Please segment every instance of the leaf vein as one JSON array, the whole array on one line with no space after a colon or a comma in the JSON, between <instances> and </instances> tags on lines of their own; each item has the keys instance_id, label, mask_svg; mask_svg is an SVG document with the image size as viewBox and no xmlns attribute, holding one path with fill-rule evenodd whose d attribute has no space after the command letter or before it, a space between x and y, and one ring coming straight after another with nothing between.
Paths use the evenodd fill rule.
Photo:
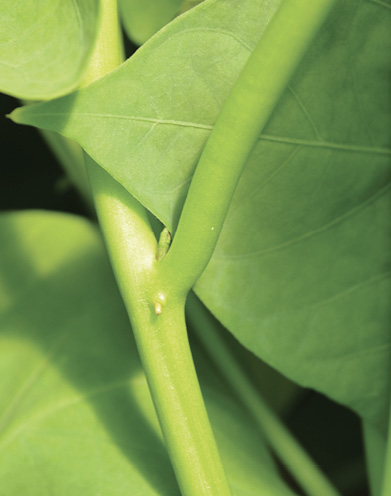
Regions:
<instances>
[{"instance_id":1,"label":"leaf vein","mask_svg":"<svg viewBox=\"0 0 391 496\"><path fill-rule=\"evenodd\" d=\"M288 89L296 101L313 130L318 141L322 141L322 139L320 135L320 133L313 119L307 109L305 105L302 101L297 93L290 84L287 88Z\"/></svg>"},{"instance_id":2,"label":"leaf vein","mask_svg":"<svg viewBox=\"0 0 391 496\"><path fill-rule=\"evenodd\" d=\"M292 138L289 138L267 135L262 134L260 138L262 140L273 142L279 142L287 144L292 144L318 148L326 148L338 151L355 152L359 153L368 154L391 155L391 149L378 147L362 146L351 144L345 144L332 142L320 141L315 141Z\"/></svg>"},{"instance_id":3,"label":"leaf vein","mask_svg":"<svg viewBox=\"0 0 391 496\"><path fill-rule=\"evenodd\" d=\"M33 371L12 400L0 419L0 435L4 432L11 421L18 408L21 404L29 392L33 387L49 364L49 360L45 357Z\"/></svg>"},{"instance_id":4,"label":"leaf vein","mask_svg":"<svg viewBox=\"0 0 391 496\"><path fill-rule=\"evenodd\" d=\"M266 187L266 185L273 181L283 170L287 165L291 163L296 156L300 150L301 146L295 146L284 161L278 166L274 168L273 172L262 182L244 197L239 206L240 208L251 199Z\"/></svg>"},{"instance_id":5,"label":"leaf vein","mask_svg":"<svg viewBox=\"0 0 391 496\"><path fill-rule=\"evenodd\" d=\"M391 155L391 149L387 148L366 146L361 146L353 144L347 144L323 141L316 141L261 134L260 140L287 144L300 145L308 147L323 148L327 148L332 150L361 153L366 154ZM129 116L125 115L115 114L83 113L74 113L80 117L90 117L128 120L138 122L145 122L154 124L185 127L208 131L213 130L213 125L207 124L197 123L186 121L163 119L148 117ZM69 116L69 112L52 112L38 113L34 112L34 117L44 117ZM15 122L19 122L18 118Z\"/></svg>"},{"instance_id":6,"label":"leaf vein","mask_svg":"<svg viewBox=\"0 0 391 496\"><path fill-rule=\"evenodd\" d=\"M264 248L247 253L235 254L216 253L214 257L228 259L240 259L258 257L271 254L280 251L282 251L296 244L300 243L325 232L340 223L357 214L369 206L388 192L391 188L391 182L388 184L366 200L360 204L352 208L343 214L337 217L328 223L318 228L303 234L283 243L264 249Z\"/></svg>"},{"instance_id":7,"label":"leaf vein","mask_svg":"<svg viewBox=\"0 0 391 496\"><path fill-rule=\"evenodd\" d=\"M9 435L0 445L0 454L4 449L4 448L14 441L17 436L31 426L40 422L46 418L66 408L71 407L91 398L111 391L129 386L129 379L124 381L121 381L97 388L96 390L91 391L87 394L78 395L71 399L55 405L54 407L51 407L32 418L24 422Z\"/></svg>"},{"instance_id":8,"label":"leaf vein","mask_svg":"<svg viewBox=\"0 0 391 496\"><path fill-rule=\"evenodd\" d=\"M371 278L353 285L346 289L340 292L335 294L332 296L314 304L313 307L320 307L326 305L330 303L338 300L349 294L359 291L364 288L371 285L376 284L391 277L391 271L388 271Z\"/></svg>"},{"instance_id":9,"label":"leaf vein","mask_svg":"<svg viewBox=\"0 0 391 496\"><path fill-rule=\"evenodd\" d=\"M369 0L369 2L373 3L386 8L391 10L391 5L388 4L380 0Z\"/></svg>"},{"instance_id":10,"label":"leaf vein","mask_svg":"<svg viewBox=\"0 0 391 496\"><path fill-rule=\"evenodd\" d=\"M347 351L339 354L315 355L313 360L325 362L339 360L343 360L343 361L356 359L361 356L368 357L368 355L382 353L387 353L391 346L391 342L387 342L379 345L370 347L370 348L366 347L357 350Z\"/></svg>"}]
</instances>

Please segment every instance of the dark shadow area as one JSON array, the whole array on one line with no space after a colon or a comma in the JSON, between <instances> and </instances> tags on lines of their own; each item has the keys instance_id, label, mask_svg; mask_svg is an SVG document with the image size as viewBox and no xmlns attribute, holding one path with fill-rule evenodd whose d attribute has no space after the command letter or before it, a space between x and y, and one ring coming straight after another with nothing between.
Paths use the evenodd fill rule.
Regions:
<instances>
[{"instance_id":1,"label":"dark shadow area","mask_svg":"<svg viewBox=\"0 0 391 496\"><path fill-rule=\"evenodd\" d=\"M324 396L314 391L307 391L307 393L295 407L286 420L287 425L301 442L314 459L323 469L344 495L349 496L370 496L366 471L364 450L360 419L354 412L330 400Z\"/></svg>"},{"instance_id":2,"label":"dark shadow area","mask_svg":"<svg viewBox=\"0 0 391 496\"><path fill-rule=\"evenodd\" d=\"M0 210L41 209L79 213L83 215L87 213L83 202L80 198L75 188L68 180L64 172L36 129L29 126L18 125L4 116L21 105L18 100L6 95L0 94L0 145L1 149L0 172Z\"/></svg>"}]
</instances>

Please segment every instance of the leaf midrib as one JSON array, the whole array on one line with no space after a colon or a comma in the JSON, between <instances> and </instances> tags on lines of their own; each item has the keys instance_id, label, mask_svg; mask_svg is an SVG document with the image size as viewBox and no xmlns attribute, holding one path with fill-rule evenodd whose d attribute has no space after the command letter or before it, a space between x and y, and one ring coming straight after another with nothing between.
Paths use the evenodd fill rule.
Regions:
<instances>
[{"instance_id":1,"label":"leaf midrib","mask_svg":"<svg viewBox=\"0 0 391 496\"><path fill-rule=\"evenodd\" d=\"M336 150L367 154L386 155L391 155L391 149L380 147L362 146L354 144L344 143L339 143L328 141L321 141L307 140L287 137L274 135L261 134L260 140L311 147L322 148L327 148ZM109 119L128 120L136 122L145 122L157 125L166 125L191 128L209 131L213 129L213 125L192 122L188 121L183 121L145 117L131 116L112 114L88 113L74 113L73 116L84 117L89 117ZM34 117L59 117L70 116L70 114L65 112L52 112L38 113L34 112Z\"/></svg>"}]
</instances>

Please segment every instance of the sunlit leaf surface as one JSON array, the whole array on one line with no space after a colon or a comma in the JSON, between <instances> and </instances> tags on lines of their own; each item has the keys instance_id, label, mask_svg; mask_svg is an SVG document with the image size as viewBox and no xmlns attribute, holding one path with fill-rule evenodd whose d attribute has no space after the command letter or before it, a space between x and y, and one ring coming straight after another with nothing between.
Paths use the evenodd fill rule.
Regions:
<instances>
[{"instance_id":1,"label":"sunlit leaf surface","mask_svg":"<svg viewBox=\"0 0 391 496\"><path fill-rule=\"evenodd\" d=\"M5 0L0 3L0 91L23 99L46 99L64 94L72 90L83 75L95 38L99 14L99 0L45 0L9 1Z\"/></svg>"}]
</instances>

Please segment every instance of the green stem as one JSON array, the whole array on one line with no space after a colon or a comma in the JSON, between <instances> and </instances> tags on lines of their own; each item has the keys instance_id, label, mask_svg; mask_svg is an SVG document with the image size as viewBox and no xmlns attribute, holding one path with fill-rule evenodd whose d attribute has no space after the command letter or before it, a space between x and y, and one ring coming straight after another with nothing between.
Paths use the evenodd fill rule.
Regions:
<instances>
[{"instance_id":1,"label":"green stem","mask_svg":"<svg viewBox=\"0 0 391 496\"><path fill-rule=\"evenodd\" d=\"M195 372L187 339L183 313L185 295L198 278L210 258L222 226L234 190L245 162L306 48L333 4L333 0L285 0L255 50L229 97L204 150L190 189L172 247L161 261L156 260L157 245L143 207L106 173L88 159L87 164L98 214L120 288L131 319L138 346L171 459L183 494L190 496L226 496L230 494L206 413ZM309 463L306 455L289 436L254 392L225 368L225 372L238 390L244 388L244 397L250 409L260 418L282 459L287 458L297 466L295 471L304 486L311 489L313 495L325 496L337 494L312 470L303 474ZM118 62L119 49L115 50L117 23L112 20L106 27L104 14L100 40L86 80L90 82L115 67ZM105 0L108 16L112 15L115 1Z\"/></svg>"},{"instance_id":2,"label":"green stem","mask_svg":"<svg viewBox=\"0 0 391 496\"><path fill-rule=\"evenodd\" d=\"M101 0L101 18L96 41L95 46L91 55L90 62L80 86L82 87L87 85L102 77L116 68L124 61L124 53L123 42L119 22L117 0Z\"/></svg>"},{"instance_id":3,"label":"green stem","mask_svg":"<svg viewBox=\"0 0 391 496\"><path fill-rule=\"evenodd\" d=\"M391 493L391 406L390 404L389 412L388 435L385 457L383 483L381 495L384 496L389 496Z\"/></svg>"},{"instance_id":4,"label":"green stem","mask_svg":"<svg viewBox=\"0 0 391 496\"><path fill-rule=\"evenodd\" d=\"M108 72L116 68L123 60L123 51L122 40L120 35L119 24L116 1L112 1L102 0L101 5L100 27L96 43L93 51L91 55L90 62L83 79L80 84L81 87L87 85ZM43 137L64 168L72 182L77 188L86 202L88 207L93 211L94 209L84 158L84 154L80 146L76 143L59 134L45 130L40 130ZM106 55L110 52L110 56Z\"/></svg>"},{"instance_id":5,"label":"green stem","mask_svg":"<svg viewBox=\"0 0 391 496\"><path fill-rule=\"evenodd\" d=\"M169 298L167 286L161 284L157 269L158 247L145 210L125 189L86 155L86 163L98 216L119 287L131 321L138 348L173 467L183 496L227 496L231 494L221 462L202 398L188 342L184 317L184 298ZM96 50L85 81L90 82L117 66L121 46L117 45L118 26L116 19L116 2L112 0L103 0L103 20Z\"/></svg>"},{"instance_id":6,"label":"green stem","mask_svg":"<svg viewBox=\"0 0 391 496\"><path fill-rule=\"evenodd\" d=\"M311 496L338 496L338 493L310 457L263 400L254 386L248 379L228 347L215 330L213 319L196 297L191 293L188 303L188 312L192 323L197 323L193 326L197 336L234 391L248 410L262 431L266 439L272 448L303 489Z\"/></svg>"},{"instance_id":7,"label":"green stem","mask_svg":"<svg viewBox=\"0 0 391 496\"><path fill-rule=\"evenodd\" d=\"M384 438L375 426L372 425L367 422L362 422L365 450L367 471L370 485L371 493L372 496L380 496L381 492L385 464L386 442Z\"/></svg>"},{"instance_id":8,"label":"green stem","mask_svg":"<svg viewBox=\"0 0 391 496\"><path fill-rule=\"evenodd\" d=\"M90 62L83 79L80 84L81 87L85 86L114 69L123 61L123 50L122 39L120 34L119 23L116 0L101 0L101 6L100 25L94 49L91 55ZM64 137L56 133L44 130L40 130L43 137L64 168L72 182L75 184L88 206L93 208L93 204L82 150L79 145Z\"/></svg>"},{"instance_id":9,"label":"green stem","mask_svg":"<svg viewBox=\"0 0 391 496\"><path fill-rule=\"evenodd\" d=\"M274 16L238 78L225 103L204 149L194 175L171 247L161 266L165 279L175 282L175 291L185 295L195 283L205 268L213 252L235 189L243 168L262 131L312 39L319 29L336 0L285 0Z\"/></svg>"},{"instance_id":10,"label":"green stem","mask_svg":"<svg viewBox=\"0 0 391 496\"><path fill-rule=\"evenodd\" d=\"M183 496L226 496L231 494L224 474L199 387L188 342L184 317L184 301L180 299L164 301L164 289L160 286L156 271L157 243L149 224L145 209L121 186L97 165L90 161L88 167L98 215L107 244L113 267L132 325L138 348L169 453ZM158 315L156 303L162 304L162 310Z\"/></svg>"}]
</instances>

